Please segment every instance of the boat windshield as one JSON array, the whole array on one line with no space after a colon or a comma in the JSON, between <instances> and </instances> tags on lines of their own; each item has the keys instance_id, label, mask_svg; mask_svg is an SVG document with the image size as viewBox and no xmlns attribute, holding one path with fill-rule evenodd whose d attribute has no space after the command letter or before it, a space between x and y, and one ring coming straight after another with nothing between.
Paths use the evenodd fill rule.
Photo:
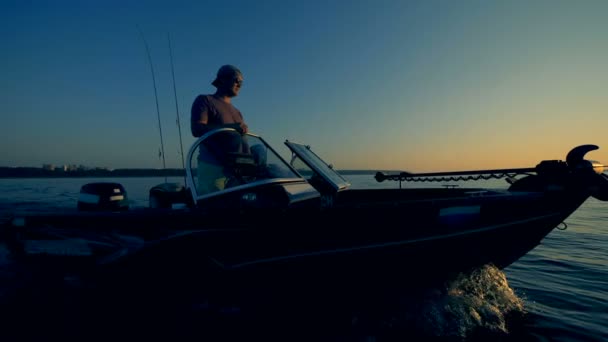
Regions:
<instances>
[{"instance_id":1,"label":"boat windshield","mask_svg":"<svg viewBox=\"0 0 608 342\"><path fill-rule=\"evenodd\" d=\"M331 187L335 192L343 190L349 187L351 184L345 179L341 175L310 149L310 146L287 141L285 143L291 150L293 154L290 164L301 174L306 177L308 181L314 185L319 180Z\"/></svg>"},{"instance_id":2,"label":"boat windshield","mask_svg":"<svg viewBox=\"0 0 608 342\"><path fill-rule=\"evenodd\" d=\"M240 135L234 129L224 128L207 133L196 141L191 148L188 156L187 175L187 181L195 199L214 195L227 190L258 184L297 180L302 180L301 176L266 143L261 137L251 134Z\"/></svg>"}]
</instances>

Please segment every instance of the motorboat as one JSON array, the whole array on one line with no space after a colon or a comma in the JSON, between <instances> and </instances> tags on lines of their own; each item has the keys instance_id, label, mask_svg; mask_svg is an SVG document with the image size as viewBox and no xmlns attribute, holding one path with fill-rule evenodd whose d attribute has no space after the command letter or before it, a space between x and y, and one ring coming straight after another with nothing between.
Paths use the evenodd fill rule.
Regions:
<instances>
[{"instance_id":1,"label":"motorboat","mask_svg":"<svg viewBox=\"0 0 608 342\"><path fill-rule=\"evenodd\" d=\"M156 284L196 287L216 282L221 289L261 288L288 294L297 289L325 291L333 290L400 287L439 281L488 263L503 269L536 247L548 233L562 224L589 196L608 201L608 178L599 162L584 159L585 154L598 148L594 145L583 145L570 150L565 160L546 160L531 168L427 173L376 173L375 180L400 182L395 188L363 189L352 187L348 180L306 145L290 141L284 142L292 154L289 161L283 158L260 136L251 133L241 134L229 127L209 132L196 140L187 154L184 185L164 183L150 189L150 206L143 208L129 208L127 191L118 183L86 183L81 190L77 209L43 213L17 212L3 229L3 236L10 249L12 259L52 278L78 277L116 285L145 278L145 286ZM402 182L490 177L505 177L510 185L505 189L442 187L401 187Z\"/></svg>"}]
</instances>

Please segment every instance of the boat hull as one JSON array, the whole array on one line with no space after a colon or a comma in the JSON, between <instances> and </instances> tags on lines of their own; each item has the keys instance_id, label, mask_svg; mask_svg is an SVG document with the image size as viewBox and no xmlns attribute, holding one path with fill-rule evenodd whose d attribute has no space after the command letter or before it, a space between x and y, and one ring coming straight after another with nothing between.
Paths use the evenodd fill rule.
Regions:
<instances>
[{"instance_id":1,"label":"boat hull","mask_svg":"<svg viewBox=\"0 0 608 342\"><path fill-rule=\"evenodd\" d=\"M448 190L434 190L410 192L393 189L382 192L351 191L331 208L301 206L291 209L244 209L236 213L230 210L155 210L149 209L107 213L58 213L26 217L12 226L11 249L16 260L34 271L62 282L67 274L101 286L115 289L168 288L214 289L220 292L230 287L232 293L262 290L277 295L284 293L291 296L296 291L310 293L358 293L380 289L385 292L446 281L461 273L490 263L503 269L535 247L554 228L569 216L588 197L570 194L561 198L540 193ZM72 241L73 247L41 248L39 244Z\"/></svg>"}]
</instances>

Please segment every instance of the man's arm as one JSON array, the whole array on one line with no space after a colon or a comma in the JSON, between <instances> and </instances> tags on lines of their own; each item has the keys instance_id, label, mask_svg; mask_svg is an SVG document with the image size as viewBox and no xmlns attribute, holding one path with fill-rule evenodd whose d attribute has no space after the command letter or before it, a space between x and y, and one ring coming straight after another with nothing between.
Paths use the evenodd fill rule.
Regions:
<instances>
[{"instance_id":1,"label":"man's arm","mask_svg":"<svg viewBox=\"0 0 608 342\"><path fill-rule=\"evenodd\" d=\"M199 137L206 133L206 132L210 130L207 126L208 122L208 106L204 102L204 98L202 95L197 97L193 103L191 110L191 132L194 137Z\"/></svg>"}]
</instances>

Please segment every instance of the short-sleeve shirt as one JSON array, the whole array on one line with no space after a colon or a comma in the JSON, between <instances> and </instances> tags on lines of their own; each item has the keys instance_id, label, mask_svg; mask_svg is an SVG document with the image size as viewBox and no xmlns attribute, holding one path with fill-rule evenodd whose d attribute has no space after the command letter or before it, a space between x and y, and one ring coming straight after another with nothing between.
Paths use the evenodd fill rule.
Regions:
<instances>
[{"instance_id":1,"label":"short-sleeve shirt","mask_svg":"<svg viewBox=\"0 0 608 342\"><path fill-rule=\"evenodd\" d=\"M238 123L244 122L241 112L231 104L217 99L211 95L199 95L193 103L191 111L191 128L193 136L198 137L203 135L202 129L196 126L200 126L199 122L205 112L207 113L207 125L216 125ZM215 152L216 157L220 157L221 151L226 152L241 152L245 149L248 149L243 139L239 134L233 133L228 133L212 137L206 143L207 148ZM211 160L202 149L198 159L211 163L217 162L212 158Z\"/></svg>"},{"instance_id":2,"label":"short-sleeve shirt","mask_svg":"<svg viewBox=\"0 0 608 342\"><path fill-rule=\"evenodd\" d=\"M199 95L193 103L191 111L191 129L194 136L199 136L196 125L206 111L208 119L207 124L210 125L215 125L237 123L244 123L243 117L240 111L230 103L227 103L215 98L211 95Z\"/></svg>"}]
</instances>

